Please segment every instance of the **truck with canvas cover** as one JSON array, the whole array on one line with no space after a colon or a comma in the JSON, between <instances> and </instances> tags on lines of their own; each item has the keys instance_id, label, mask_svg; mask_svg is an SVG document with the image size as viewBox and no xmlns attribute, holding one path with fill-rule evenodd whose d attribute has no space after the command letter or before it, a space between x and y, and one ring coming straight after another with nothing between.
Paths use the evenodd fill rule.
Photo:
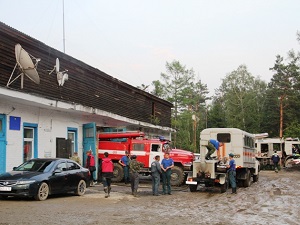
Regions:
<instances>
[{"instance_id":1,"label":"truck with canvas cover","mask_svg":"<svg viewBox=\"0 0 300 225\"><path fill-rule=\"evenodd\" d=\"M128 151L130 155L137 155L137 160L143 163L145 167L140 171L144 175L150 175L151 163L156 159L154 159L156 155L159 155L161 160L164 158L164 153L168 150L170 156L174 161L174 167L172 168L171 183L173 185L180 185L184 182L187 171L191 171L192 163L194 159L194 154L189 151L178 149L172 149L170 141L161 136L157 138L148 139L144 133L139 131L135 132L100 133L98 135L98 155L99 159L103 158L104 152L108 152L110 157L114 163L114 177L113 181L118 182L122 181L124 176L123 168L118 162L121 158L121 157L125 155L125 151Z\"/></svg>"},{"instance_id":2,"label":"truck with canvas cover","mask_svg":"<svg viewBox=\"0 0 300 225\"><path fill-rule=\"evenodd\" d=\"M186 184L188 184L191 192L197 191L198 187L204 186L205 188L214 187L220 187L221 192L225 192L228 186L228 172L227 174L228 157L229 153L233 153L236 164L236 174L237 184L240 186L249 187L251 184L251 177L254 182L258 181L259 175L259 163L255 157L255 135L236 128L209 128L203 130L200 134L200 161L193 161L193 171L188 173ZM218 140L221 144L219 150L215 151L211 159L206 159L205 156L207 152L207 146L210 139Z\"/></svg>"}]
</instances>

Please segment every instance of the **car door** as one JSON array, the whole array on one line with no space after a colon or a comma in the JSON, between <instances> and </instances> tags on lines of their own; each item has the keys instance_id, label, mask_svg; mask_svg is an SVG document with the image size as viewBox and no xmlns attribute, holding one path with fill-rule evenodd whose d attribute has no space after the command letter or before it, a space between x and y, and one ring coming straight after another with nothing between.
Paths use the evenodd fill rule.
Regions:
<instances>
[{"instance_id":1,"label":"car door","mask_svg":"<svg viewBox=\"0 0 300 225\"><path fill-rule=\"evenodd\" d=\"M68 179L67 188L68 186L69 190L73 190L76 189L78 184L82 177L82 172L80 168L76 163L69 161L67 161Z\"/></svg>"},{"instance_id":2,"label":"car door","mask_svg":"<svg viewBox=\"0 0 300 225\"><path fill-rule=\"evenodd\" d=\"M67 191L68 189L67 185L68 183L68 179L69 171L68 173L67 168L66 161L64 160L60 161L59 161L57 165L55 167L53 173L51 177L49 177L49 182L52 194L57 193L62 193Z\"/></svg>"}]
</instances>

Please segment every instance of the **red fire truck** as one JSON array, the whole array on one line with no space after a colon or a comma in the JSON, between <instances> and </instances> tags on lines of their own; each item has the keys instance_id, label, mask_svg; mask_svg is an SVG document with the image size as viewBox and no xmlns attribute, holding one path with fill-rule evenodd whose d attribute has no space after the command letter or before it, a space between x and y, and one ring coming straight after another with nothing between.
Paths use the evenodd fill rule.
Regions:
<instances>
[{"instance_id":1,"label":"red fire truck","mask_svg":"<svg viewBox=\"0 0 300 225\"><path fill-rule=\"evenodd\" d=\"M118 162L125 153L126 150L129 151L130 155L137 155L137 160L143 163L145 167L140 171L144 175L150 175L150 167L156 155L160 155L162 160L164 156L165 150L167 147L171 147L170 141L165 139L161 137L153 139L146 139L144 132L136 132L108 133L98 133L98 157L103 158L104 152L108 152L110 157L114 163L114 181L118 182L122 180L124 176L123 168ZM174 161L174 166L172 169L171 185L181 185L184 181L186 171L191 171L192 164L194 159L194 154L189 151L171 148L170 156Z\"/></svg>"}]
</instances>

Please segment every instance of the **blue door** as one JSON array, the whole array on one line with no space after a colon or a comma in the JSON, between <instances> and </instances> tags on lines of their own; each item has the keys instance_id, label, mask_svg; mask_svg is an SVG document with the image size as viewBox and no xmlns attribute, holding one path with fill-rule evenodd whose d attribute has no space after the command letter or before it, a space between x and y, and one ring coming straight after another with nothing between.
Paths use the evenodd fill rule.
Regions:
<instances>
[{"instance_id":1,"label":"blue door","mask_svg":"<svg viewBox=\"0 0 300 225\"><path fill-rule=\"evenodd\" d=\"M91 123L87 124L83 124L83 166L85 166L86 162L86 152L91 149L95 158L95 162L97 170L98 171L97 165L98 163L98 153L97 149L98 149L97 143L96 132L96 124L95 123ZM96 177L97 176L97 172L95 172Z\"/></svg>"},{"instance_id":2,"label":"blue door","mask_svg":"<svg viewBox=\"0 0 300 225\"><path fill-rule=\"evenodd\" d=\"M6 115L2 114L0 114L0 173L6 172Z\"/></svg>"}]
</instances>

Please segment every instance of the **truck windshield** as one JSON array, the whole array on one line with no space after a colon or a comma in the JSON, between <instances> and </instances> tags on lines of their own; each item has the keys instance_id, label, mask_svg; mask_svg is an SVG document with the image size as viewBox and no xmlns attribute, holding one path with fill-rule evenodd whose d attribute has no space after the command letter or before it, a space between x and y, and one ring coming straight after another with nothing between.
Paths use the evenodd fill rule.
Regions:
<instances>
[{"instance_id":1,"label":"truck windshield","mask_svg":"<svg viewBox=\"0 0 300 225\"><path fill-rule=\"evenodd\" d=\"M168 150L170 151L172 148L171 144L170 143L166 143L164 144L163 145L163 150L164 152Z\"/></svg>"}]
</instances>

